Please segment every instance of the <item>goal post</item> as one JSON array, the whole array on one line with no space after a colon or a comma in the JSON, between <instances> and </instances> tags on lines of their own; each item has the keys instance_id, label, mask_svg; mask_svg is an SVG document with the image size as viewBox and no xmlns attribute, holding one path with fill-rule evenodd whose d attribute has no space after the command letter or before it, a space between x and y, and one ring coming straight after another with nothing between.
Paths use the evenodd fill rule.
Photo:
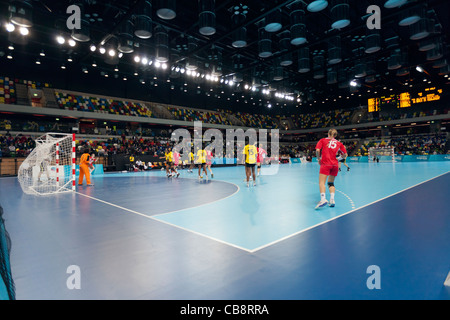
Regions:
<instances>
[{"instance_id":1,"label":"goal post","mask_svg":"<svg viewBox=\"0 0 450 320\"><path fill-rule=\"evenodd\" d=\"M75 140L75 134L48 133L35 140L36 146L29 155L23 162L19 168L18 175L19 182L24 193L34 195L48 195L75 191L75 177L76 163Z\"/></svg>"},{"instance_id":2,"label":"goal post","mask_svg":"<svg viewBox=\"0 0 450 320\"><path fill-rule=\"evenodd\" d=\"M371 162L395 162L395 148L393 147L370 147L368 151L368 161Z\"/></svg>"}]
</instances>

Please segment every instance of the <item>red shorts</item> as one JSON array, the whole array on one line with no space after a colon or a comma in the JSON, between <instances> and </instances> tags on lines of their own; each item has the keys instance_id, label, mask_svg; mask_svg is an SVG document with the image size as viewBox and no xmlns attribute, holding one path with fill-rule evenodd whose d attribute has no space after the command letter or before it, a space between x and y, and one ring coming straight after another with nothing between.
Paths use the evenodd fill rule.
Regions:
<instances>
[{"instance_id":1,"label":"red shorts","mask_svg":"<svg viewBox=\"0 0 450 320\"><path fill-rule=\"evenodd\" d=\"M332 176L336 177L338 174L339 168L338 166L330 165L321 165L320 168L320 174L323 174L328 176Z\"/></svg>"}]
</instances>

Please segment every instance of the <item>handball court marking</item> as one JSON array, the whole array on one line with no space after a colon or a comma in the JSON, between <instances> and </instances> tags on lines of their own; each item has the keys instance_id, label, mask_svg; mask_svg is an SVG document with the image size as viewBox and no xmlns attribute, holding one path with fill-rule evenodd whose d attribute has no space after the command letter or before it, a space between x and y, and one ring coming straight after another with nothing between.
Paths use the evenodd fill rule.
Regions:
<instances>
[{"instance_id":1,"label":"handball court marking","mask_svg":"<svg viewBox=\"0 0 450 320\"><path fill-rule=\"evenodd\" d=\"M352 201L351 201L352 207L354 209L334 217L291 234L254 249L249 249L215 238L193 230L185 228L175 224L162 220L155 217L178 212L199 207L216 202L224 200L233 196L240 191L240 187L234 183L218 180L217 181L223 182L235 185L237 189L235 192L221 199L212 201L199 205L191 207L180 209L151 216L103 200L75 191L75 193L82 196L117 208L161 223L189 232L220 243L242 250L249 253L255 253L263 249L271 246L303 233L335 220L355 212L359 210L389 198L426 183L450 173L449 171L421 182L369 203L355 209ZM350 200L352 199L340 191L343 194ZM320 214L320 210L318 210L316 214Z\"/></svg>"},{"instance_id":2,"label":"handball court marking","mask_svg":"<svg viewBox=\"0 0 450 320\"><path fill-rule=\"evenodd\" d=\"M156 218L158 216L174 213L190 209L192 209L224 200L233 196L239 192L240 188L239 186L233 183L219 180L214 180L226 183L231 184L237 187L237 190L231 194L223 198L216 200L211 201L195 206L185 208L172 211L166 212L152 216L147 215L112 203L90 196L84 194L77 191L74 192L77 194L86 197L99 202L103 203L134 214L174 227L203 237L223 244L248 252L252 251L244 248L210 236L203 234L199 232L176 225Z\"/></svg>"}]
</instances>

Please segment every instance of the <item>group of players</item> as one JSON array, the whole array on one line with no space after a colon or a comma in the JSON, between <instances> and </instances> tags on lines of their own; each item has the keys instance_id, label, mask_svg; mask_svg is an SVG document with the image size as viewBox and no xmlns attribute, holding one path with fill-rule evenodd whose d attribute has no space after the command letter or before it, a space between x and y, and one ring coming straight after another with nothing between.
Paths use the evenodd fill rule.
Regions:
<instances>
[{"instance_id":1,"label":"group of players","mask_svg":"<svg viewBox=\"0 0 450 320\"><path fill-rule=\"evenodd\" d=\"M319 175L319 182L320 200L315 208L318 209L326 206L335 207L335 193L336 189L334 183L342 164L346 166L348 172L351 168L346 164L347 152L345 147L340 141L336 139L338 132L334 129L330 129L327 137L320 140L316 146L316 156L320 166ZM260 174L261 166L267 153L261 146L256 143L246 145L243 150L247 188L250 186L250 179L253 179L253 186L256 186L256 176ZM202 149L198 150L195 156L192 152L189 153L188 158L189 167L188 172L193 172L194 165L197 165L199 180L203 179L203 173L208 180L208 169L212 179L214 176L211 167L213 155L211 151L207 148L203 147ZM180 155L173 152L171 148L168 148L164 156L165 162L165 168L167 177L179 177L180 173L177 171ZM326 185L327 183L330 195L330 200L326 200ZM254 171L257 166L257 173Z\"/></svg>"},{"instance_id":2,"label":"group of players","mask_svg":"<svg viewBox=\"0 0 450 320\"><path fill-rule=\"evenodd\" d=\"M319 175L319 182L320 200L315 208L318 209L326 206L335 207L335 193L336 189L334 183L342 163L346 166L348 172L350 169L345 161L347 157L347 152L345 147L340 141L336 139L338 132L334 129L330 129L327 137L320 140L316 146L316 156L320 166ZM253 186L256 186L256 176L260 174L261 166L267 153L261 146L256 143L252 144L248 144L243 148L247 188L250 184L250 177L253 181ZM209 171L212 179L214 175L211 168L213 153L207 147L203 146L195 155L189 151L187 163L189 166L188 172L192 173L195 164L197 166L199 180L203 179L203 172L207 180ZM166 174L168 178L175 177L179 177L180 173L178 172L177 167L180 162L180 155L168 148L164 154ZM86 152L81 156L80 165L80 170L79 185L81 185L85 175L88 185L92 185L90 179L90 169L95 161L95 157ZM330 200L326 200L326 183L330 194ZM254 171L257 166L257 173Z\"/></svg>"},{"instance_id":3,"label":"group of players","mask_svg":"<svg viewBox=\"0 0 450 320\"><path fill-rule=\"evenodd\" d=\"M267 151L255 143L253 144L249 144L245 146L243 152L244 156L246 177L247 187L249 187L251 177L253 181L253 186L256 186L256 177L260 172L262 163ZM211 178L215 178L211 168L213 156L212 151L204 147L198 150L195 155L190 151L188 155L188 159L183 165L188 164L189 166L188 172L192 174L194 166L197 166L198 170L198 179L202 181L204 175L207 181L209 171ZM163 159L165 159L165 167L167 178L178 177L180 174L177 169L180 163L180 154L174 151L169 147L165 152ZM255 172L255 167L257 167L257 172Z\"/></svg>"},{"instance_id":4,"label":"group of players","mask_svg":"<svg viewBox=\"0 0 450 320\"><path fill-rule=\"evenodd\" d=\"M208 171L210 172L211 178L215 178L211 168L212 162L213 154L210 149L204 148L198 150L195 156L191 151L188 155L188 160L181 162L181 157L179 153L173 151L171 147L168 147L165 152L164 157L160 157L165 160L165 166L166 174L168 178L176 177L178 178L180 174L177 169L180 164L185 165L189 165L188 170L189 174L193 172L194 165L197 165L198 169L198 176L199 180L203 179L203 172L207 181L208 177Z\"/></svg>"}]
</instances>

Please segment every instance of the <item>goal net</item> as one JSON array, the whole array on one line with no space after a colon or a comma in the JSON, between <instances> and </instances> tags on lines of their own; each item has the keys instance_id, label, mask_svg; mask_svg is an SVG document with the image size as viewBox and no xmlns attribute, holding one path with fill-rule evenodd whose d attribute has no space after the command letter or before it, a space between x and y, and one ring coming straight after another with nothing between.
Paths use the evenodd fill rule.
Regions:
<instances>
[{"instance_id":1,"label":"goal net","mask_svg":"<svg viewBox=\"0 0 450 320\"><path fill-rule=\"evenodd\" d=\"M395 151L394 147L373 147L369 148L368 158L369 162L394 162L395 160Z\"/></svg>"},{"instance_id":2,"label":"goal net","mask_svg":"<svg viewBox=\"0 0 450 320\"><path fill-rule=\"evenodd\" d=\"M30 154L21 165L18 172L18 179L24 193L35 195L48 195L71 191L75 189L75 138L73 134L48 133L35 140L36 146Z\"/></svg>"}]
</instances>

